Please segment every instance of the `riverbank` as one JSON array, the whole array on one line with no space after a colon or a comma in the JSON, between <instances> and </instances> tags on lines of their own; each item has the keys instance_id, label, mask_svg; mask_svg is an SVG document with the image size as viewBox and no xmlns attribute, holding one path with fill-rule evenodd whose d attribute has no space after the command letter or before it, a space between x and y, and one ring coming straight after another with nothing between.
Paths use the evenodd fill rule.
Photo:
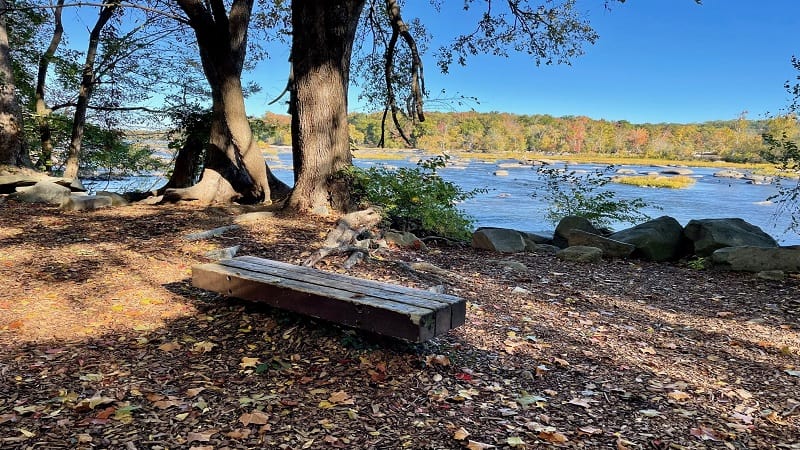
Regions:
<instances>
[{"instance_id":1,"label":"riverbank","mask_svg":"<svg viewBox=\"0 0 800 450\"><path fill-rule=\"evenodd\" d=\"M221 448L457 448L492 444L500 448L557 444L570 448L698 448L709 444L739 448L792 448L800 442L800 408L795 394L800 384L800 279L772 282L747 275L695 270L682 265L613 260L587 266L537 254L500 255L468 248L434 248L426 252L393 248L381 258L369 259L352 270L351 275L422 288L440 285L469 302L466 325L419 347L378 339L298 316L231 300L190 287L190 270L208 251L239 244L239 254L299 263L318 247L334 223L276 215L204 241L186 241L184 235L230 224L241 209L139 206L66 214L56 208L7 202L0 206L0 285L5 286L0 296L0 437L3 448L185 448L191 446ZM397 261L424 261L448 271L438 276L398 269ZM328 258L322 269L339 271L337 258Z\"/></svg>"},{"instance_id":2,"label":"riverbank","mask_svg":"<svg viewBox=\"0 0 800 450\"><path fill-rule=\"evenodd\" d=\"M445 153L452 157L451 162L455 163L472 160L492 163L511 160L526 161L565 162L571 165L596 164L623 166L632 165L636 166L673 167L708 167L724 169L739 169L746 170L758 175L767 176L781 176L789 178L797 178L800 174L793 172L780 171L773 164L763 163L737 163L718 160L700 159L683 160L679 159L665 159L589 153L573 154L561 154L557 155L532 152L471 152L460 150L449 150ZM412 149L359 148L353 152L354 158L374 160L393 160L410 158L435 156L441 153Z\"/></svg>"}]
</instances>

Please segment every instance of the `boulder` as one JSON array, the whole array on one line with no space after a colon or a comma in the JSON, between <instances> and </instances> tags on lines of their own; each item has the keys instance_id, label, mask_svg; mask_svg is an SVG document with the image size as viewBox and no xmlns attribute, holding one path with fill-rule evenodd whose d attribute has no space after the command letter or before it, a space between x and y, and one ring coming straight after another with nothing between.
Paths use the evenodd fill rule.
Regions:
<instances>
[{"instance_id":1,"label":"boulder","mask_svg":"<svg viewBox=\"0 0 800 450\"><path fill-rule=\"evenodd\" d=\"M92 210L112 206L113 202L112 198L108 196L93 196L77 194L72 194L61 203L60 208L65 211L79 211Z\"/></svg>"},{"instance_id":2,"label":"boulder","mask_svg":"<svg viewBox=\"0 0 800 450\"><path fill-rule=\"evenodd\" d=\"M537 245L548 244L552 244L553 240L549 237L540 235L533 233L521 231L518 231L522 237L525 244L525 251L536 251Z\"/></svg>"},{"instance_id":3,"label":"boulder","mask_svg":"<svg viewBox=\"0 0 800 450\"><path fill-rule=\"evenodd\" d=\"M18 187L16 192L12 195L16 200L29 203L45 203L55 205L60 205L70 197L70 189L50 181L40 181L31 186L22 187Z\"/></svg>"},{"instance_id":4,"label":"boulder","mask_svg":"<svg viewBox=\"0 0 800 450\"><path fill-rule=\"evenodd\" d=\"M558 247L550 244L537 244L533 250L535 253L547 255L556 255L562 249Z\"/></svg>"},{"instance_id":5,"label":"boulder","mask_svg":"<svg viewBox=\"0 0 800 450\"><path fill-rule=\"evenodd\" d=\"M716 177L725 178L740 179L745 177L745 173L735 170L729 169L725 169L714 173L713 176Z\"/></svg>"},{"instance_id":6,"label":"boulder","mask_svg":"<svg viewBox=\"0 0 800 450\"><path fill-rule=\"evenodd\" d=\"M658 262L678 259L684 255L687 243L683 235L683 228L677 220L668 216L660 217L610 235L610 239L635 245L633 256Z\"/></svg>"},{"instance_id":7,"label":"boulder","mask_svg":"<svg viewBox=\"0 0 800 450\"><path fill-rule=\"evenodd\" d=\"M688 168L666 168L668 169L661 170L661 174L670 175L691 175L695 172L694 171Z\"/></svg>"},{"instance_id":8,"label":"boulder","mask_svg":"<svg viewBox=\"0 0 800 450\"><path fill-rule=\"evenodd\" d=\"M514 253L526 250L526 244L521 233L513 229L497 228L479 228L473 233L472 240L472 247L482 249L507 253Z\"/></svg>"},{"instance_id":9,"label":"boulder","mask_svg":"<svg viewBox=\"0 0 800 450\"><path fill-rule=\"evenodd\" d=\"M106 191L98 191L95 196L100 196L107 197L111 198L112 202L112 206L116 207L119 206L125 206L129 205L129 201L123 196L117 193Z\"/></svg>"},{"instance_id":10,"label":"boulder","mask_svg":"<svg viewBox=\"0 0 800 450\"><path fill-rule=\"evenodd\" d=\"M382 236L388 244L392 244L398 247L408 248L412 248L420 250L427 250L427 246L417 236L410 232L388 231Z\"/></svg>"},{"instance_id":11,"label":"boulder","mask_svg":"<svg viewBox=\"0 0 800 450\"><path fill-rule=\"evenodd\" d=\"M707 219L691 220L684 229L684 236L692 241L695 255L702 257L710 256L715 250L727 247L751 246L756 247L778 247L777 242L758 227L738 218L721 218L719 219Z\"/></svg>"},{"instance_id":12,"label":"boulder","mask_svg":"<svg viewBox=\"0 0 800 450\"><path fill-rule=\"evenodd\" d=\"M567 241L570 247L575 246L595 247L601 249L605 256L615 258L625 258L631 255L636 248L635 245L608 238L602 236L577 229L570 231Z\"/></svg>"},{"instance_id":13,"label":"boulder","mask_svg":"<svg viewBox=\"0 0 800 450\"><path fill-rule=\"evenodd\" d=\"M562 218L555 230L553 238L553 244L561 248L564 248L568 247L568 239L569 233L573 230L579 230L598 235L602 235L602 233L586 218L579 216L567 216Z\"/></svg>"},{"instance_id":14,"label":"boulder","mask_svg":"<svg viewBox=\"0 0 800 450\"><path fill-rule=\"evenodd\" d=\"M597 262L601 261L603 255L603 251L597 247L579 246L571 246L560 251L555 255L560 259L565 261L582 262Z\"/></svg>"},{"instance_id":15,"label":"boulder","mask_svg":"<svg viewBox=\"0 0 800 450\"><path fill-rule=\"evenodd\" d=\"M638 173L635 169L627 168L621 168L617 170L616 170L615 174L618 175L637 175Z\"/></svg>"},{"instance_id":16,"label":"boulder","mask_svg":"<svg viewBox=\"0 0 800 450\"><path fill-rule=\"evenodd\" d=\"M766 176L760 175L750 175L745 178L748 184L763 185L767 185L775 182L775 177Z\"/></svg>"},{"instance_id":17,"label":"boulder","mask_svg":"<svg viewBox=\"0 0 800 450\"><path fill-rule=\"evenodd\" d=\"M494 173L495 176L508 176L509 174L510 173L506 170L500 169L502 170L496 170Z\"/></svg>"},{"instance_id":18,"label":"boulder","mask_svg":"<svg viewBox=\"0 0 800 450\"><path fill-rule=\"evenodd\" d=\"M736 246L718 249L711 254L711 259L714 264L734 271L763 272L779 271L786 272L800 272L800 250L791 248L781 247Z\"/></svg>"}]
</instances>

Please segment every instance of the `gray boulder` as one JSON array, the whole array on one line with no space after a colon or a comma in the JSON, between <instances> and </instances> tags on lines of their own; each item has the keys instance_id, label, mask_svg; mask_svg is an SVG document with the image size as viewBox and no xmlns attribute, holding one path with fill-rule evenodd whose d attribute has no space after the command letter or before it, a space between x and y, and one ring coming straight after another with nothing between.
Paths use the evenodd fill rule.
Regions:
<instances>
[{"instance_id":1,"label":"gray boulder","mask_svg":"<svg viewBox=\"0 0 800 450\"><path fill-rule=\"evenodd\" d=\"M531 250L534 252L539 254L548 255L556 255L562 249L558 247L550 244L538 244Z\"/></svg>"},{"instance_id":2,"label":"gray boulder","mask_svg":"<svg viewBox=\"0 0 800 450\"><path fill-rule=\"evenodd\" d=\"M711 259L714 264L735 271L760 272L780 271L785 272L800 272L800 250L782 247L773 247L740 246L722 248L713 252Z\"/></svg>"},{"instance_id":3,"label":"gray boulder","mask_svg":"<svg viewBox=\"0 0 800 450\"><path fill-rule=\"evenodd\" d=\"M129 201L123 196L117 193L106 191L98 191L95 196L109 197L112 201L112 206L116 207L117 206L125 206L129 205Z\"/></svg>"},{"instance_id":4,"label":"gray boulder","mask_svg":"<svg viewBox=\"0 0 800 450\"><path fill-rule=\"evenodd\" d=\"M494 173L495 176L508 176L509 174L510 173L506 170L500 169L501 170L496 170Z\"/></svg>"},{"instance_id":5,"label":"gray boulder","mask_svg":"<svg viewBox=\"0 0 800 450\"><path fill-rule=\"evenodd\" d=\"M603 251L597 247L579 246L573 246L561 250L555 255L560 259L565 261L582 262L597 262L601 261L603 255Z\"/></svg>"},{"instance_id":6,"label":"gray boulder","mask_svg":"<svg viewBox=\"0 0 800 450\"><path fill-rule=\"evenodd\" d=\"M79 211L92 210L112 206L113 202L112 198L108 196L93 196L77 194L73 194L69 196L61 203L60 208L65 211Z\"/></svg>"},{"instance_id":7,"label":"gray boulder","mask_svg":"<svg viewBox=\"0 0 800 450\"><path fill-rule=\"evenodd\" d=\"M50 181L40 181L31 186L21 187L16 188L17 192L12 195L16 200L29 203L45 203L55 205L60 205L68 199L70 195L70 189Z\"/></svg>"},{"instance_id":8,"label":"gray boulder","mask_svg":"<svg viewBox=\"0 0 800 450\"><path fill-rule=\"evenodd\" d=\"M688 168L679 168L675 167L677 168L668 168L661 171L661 174L670 175L690 175L694 173L694 171Z\"/></svg>"},{"instance_id":9,"label":"gray boulder","mask_svg":"<svg viewBox=\"0 0 800 450\"><path fill-rule=\"evenodd\" d=\"M561 248L565 248L568 247L568 239L569 235L572 230L579 230L598 235L602 235L602 233L586 218L579 216L567 216L562 218L556 228L553 238L553 244Z\"/></svg>"},{"instance_id":10,"label":"gray boulder","mask_svg":"<svg viewBox=\"0 0 800 450\"><path fill-rule=\"evenodd\" d=\"M553 240L549 237L543 236L533 233L521 231L518 231L522 237L525 244L525 251L536 251L537 245L548 244L552 244Z\"/></svg>"},{"instance_id":11,"label":"gray boulder","mask_svg":"<svg viewBox=\"0 0 800 450\"><path fill-rule=\"evenodd\" d=\"M472 247L482 249L498 252L509 253L516 253L526 250L526 244L521 233L513 229L497 228L479 228L473 233L472 240Z\"/></svg>"},{"instance_id":12,"label":"gray boulder","mask_svg":"<svg viewBox=\"0 0 800 450\"><path fill-rule=\"evenodd\" d=\"M683 235L683 228L677 220L668 216L660 217L610 235L610 239L635 245L633 256L658 262L678 259L684 255L687 243Z\"/></svg>"},{"instance_id":13,"label":"gray boulder","mask_svg":"<svg viewBox=\"0 0 800 450\"><path fill-rule=\"evenodd\" d=\"M625 258L631 255L636 248L635 245L608 238L595 234L576 229L570 232L568 238L568 243L570 247L577 246L595 247L601 249L604 255L613 258Z\"/></svg>"},{"instance_id":14,"label":"gray boulder","mask_svg":"<svg viewBox=\"0 0 800 450\"><path fill-rule=\"evenodd\" d=\"M775 182L775 177L766 176L760 175L755 175L751 174L745 178L748 184L763 185L767 185Z\"/></svg>"},{"instance_id":15,"label":"gray boulder","mask_svg":"<svg viewBox=\"0 0 800 450\"><path fill-rule=\"evenodd\" d=\"M722 218L720 219L707 219L691 220L684 229L684 236L692 241L695 255L703 257L710 256L715 250L726 247L752 246L757 247L778 247L777 242L758 227L738 218Z\"/></svg>"},{"instance_id":16,"label":"gray boulder","mask_svg":"<svg viewBox=\"0 0 800 450\"><path fill-rule=\"evenodd\" d=\"M715 177L724 178L740 179L745 177L745 173L736 170L730 169L725 169L716 172L712 175Z\"/></svg>"}]
</instances>

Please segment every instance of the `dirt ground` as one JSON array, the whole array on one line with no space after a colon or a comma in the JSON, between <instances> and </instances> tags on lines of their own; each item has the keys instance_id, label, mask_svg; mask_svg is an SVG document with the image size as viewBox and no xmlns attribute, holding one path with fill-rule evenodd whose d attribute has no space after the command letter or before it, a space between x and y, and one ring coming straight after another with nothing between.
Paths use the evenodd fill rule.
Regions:
<instances>
[{"instance_id":1,"label":"dirt ground","mask_svg":"<svg viewBox=\"0 0 800 450\"><path fill-rule=\"evenodd\" d=\"M191 265L207 261L206 251L241 244L239 252L298 264L321 243L333 222L287 217L267 218L210 240L186 241L182 236L231 223L240 210L137 206L76 213L8 201L0 205L0 449L157 449L334 448L419 449L550 448L681 449L685 448L800 449L800 280L766 281L751 275L692 269L683 264L659 264L619 260L587 265L562 262L552 256L532 254L500 255L467 248L442 247L424 251L393 249L384 257L368 259L351 270L349 274L422 288L439 285L468 300L467 325L424 344L413 346L191 288ZM438 277L399 269L398 261L431 263L452 273ZM319 268L339 272L340 257L328 257Z\"/></svg>"}]
</instances>

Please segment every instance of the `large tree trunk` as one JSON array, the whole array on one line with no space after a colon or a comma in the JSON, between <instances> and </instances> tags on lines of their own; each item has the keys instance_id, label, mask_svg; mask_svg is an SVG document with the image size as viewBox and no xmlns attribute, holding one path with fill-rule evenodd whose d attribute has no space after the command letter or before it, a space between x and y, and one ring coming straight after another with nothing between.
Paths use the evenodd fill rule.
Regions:
<instances>
[{"instance_id":1,"label":"large tree trunk","mask_svg":"<svg viewBox=\"0 0 800 450\"><path fill-rule=\"evenodd\" d=\"M23 167L30 167L31 163L28 151L23 138L23 129L22 112L16 95L12 64L8 37L6 29L6 14L7 4L6 0L0 0L0 164L5 164Z\"/></svg>"},{"instance_id":2,"label":"large tree trunk","mask_svg":"<svg viewBox=\"0 0 800 450\"><path fill-rule=\"evenodd\" d=\"M116 0L101 6L98 18L91 32L77 100L75 108L72 130L67 159L63 176L67 178L78 178L81 145L84 133L88 106L93 90L95 82L95 63L102 30L119 6L119 0Z\"/></svg>"},{"instance_id":3,"label":"large tree trunk","mask_svg":"<svg viewBox=\"0 0 800 450\"><path fill-rule=\"evenodd\" d=\"M212 91L212 115L210 136L203 173L198 184L186 189L171 189L166 192L165 199L169 201L186 200L197 200L203 203L227 203L233 201L244 203L256 203L270 200L271 175L253 136L246 114L241 82L241 74L247 46L247 31L254 0L234 0L227 14L223 0L176 0L189 18L189 22L195 33L205 74Z\"/></svg>"},{"instance_id":4,"label":"large tree trunk","mask_svg":"<svg viewBox=\"0 0 800 450\"><path fill-rule=\"evenodd\" d=\"M50 43L48 47L42 55L39 61L35 94L35 110L37 123L41 145L41 152L37 167L44 170L49 173L52 168L52 152L53 148L52 139L52 133L50 123L50 117L51 111L47 106L45 99L46 76L48 71L49 64L60 44L63 34L62 15L63 5L65 0L58 0L56 7L53 12L54 18L54 28Z\"/></svg>"},{"instance_id":5,"label":"large tree trunk","mask_svg":"<svg viewBox=\"0 0 800 450\"><path fill-rule=\"evenodd\" d=\"M290 102L292 117L292 131L293 153L296 184L286 206L295 210L323 215L328 214L332 209L343 210L347 206L349 186L335 178L335 174L350 164L352 159L349 146L347 114L347 98L352 47L360 15L364 5L365 0L340 0L325 2L310 0L293 0L292 5L292 21L293 31L292 60L294 77Z\"/></svg>"}]
</instances>

